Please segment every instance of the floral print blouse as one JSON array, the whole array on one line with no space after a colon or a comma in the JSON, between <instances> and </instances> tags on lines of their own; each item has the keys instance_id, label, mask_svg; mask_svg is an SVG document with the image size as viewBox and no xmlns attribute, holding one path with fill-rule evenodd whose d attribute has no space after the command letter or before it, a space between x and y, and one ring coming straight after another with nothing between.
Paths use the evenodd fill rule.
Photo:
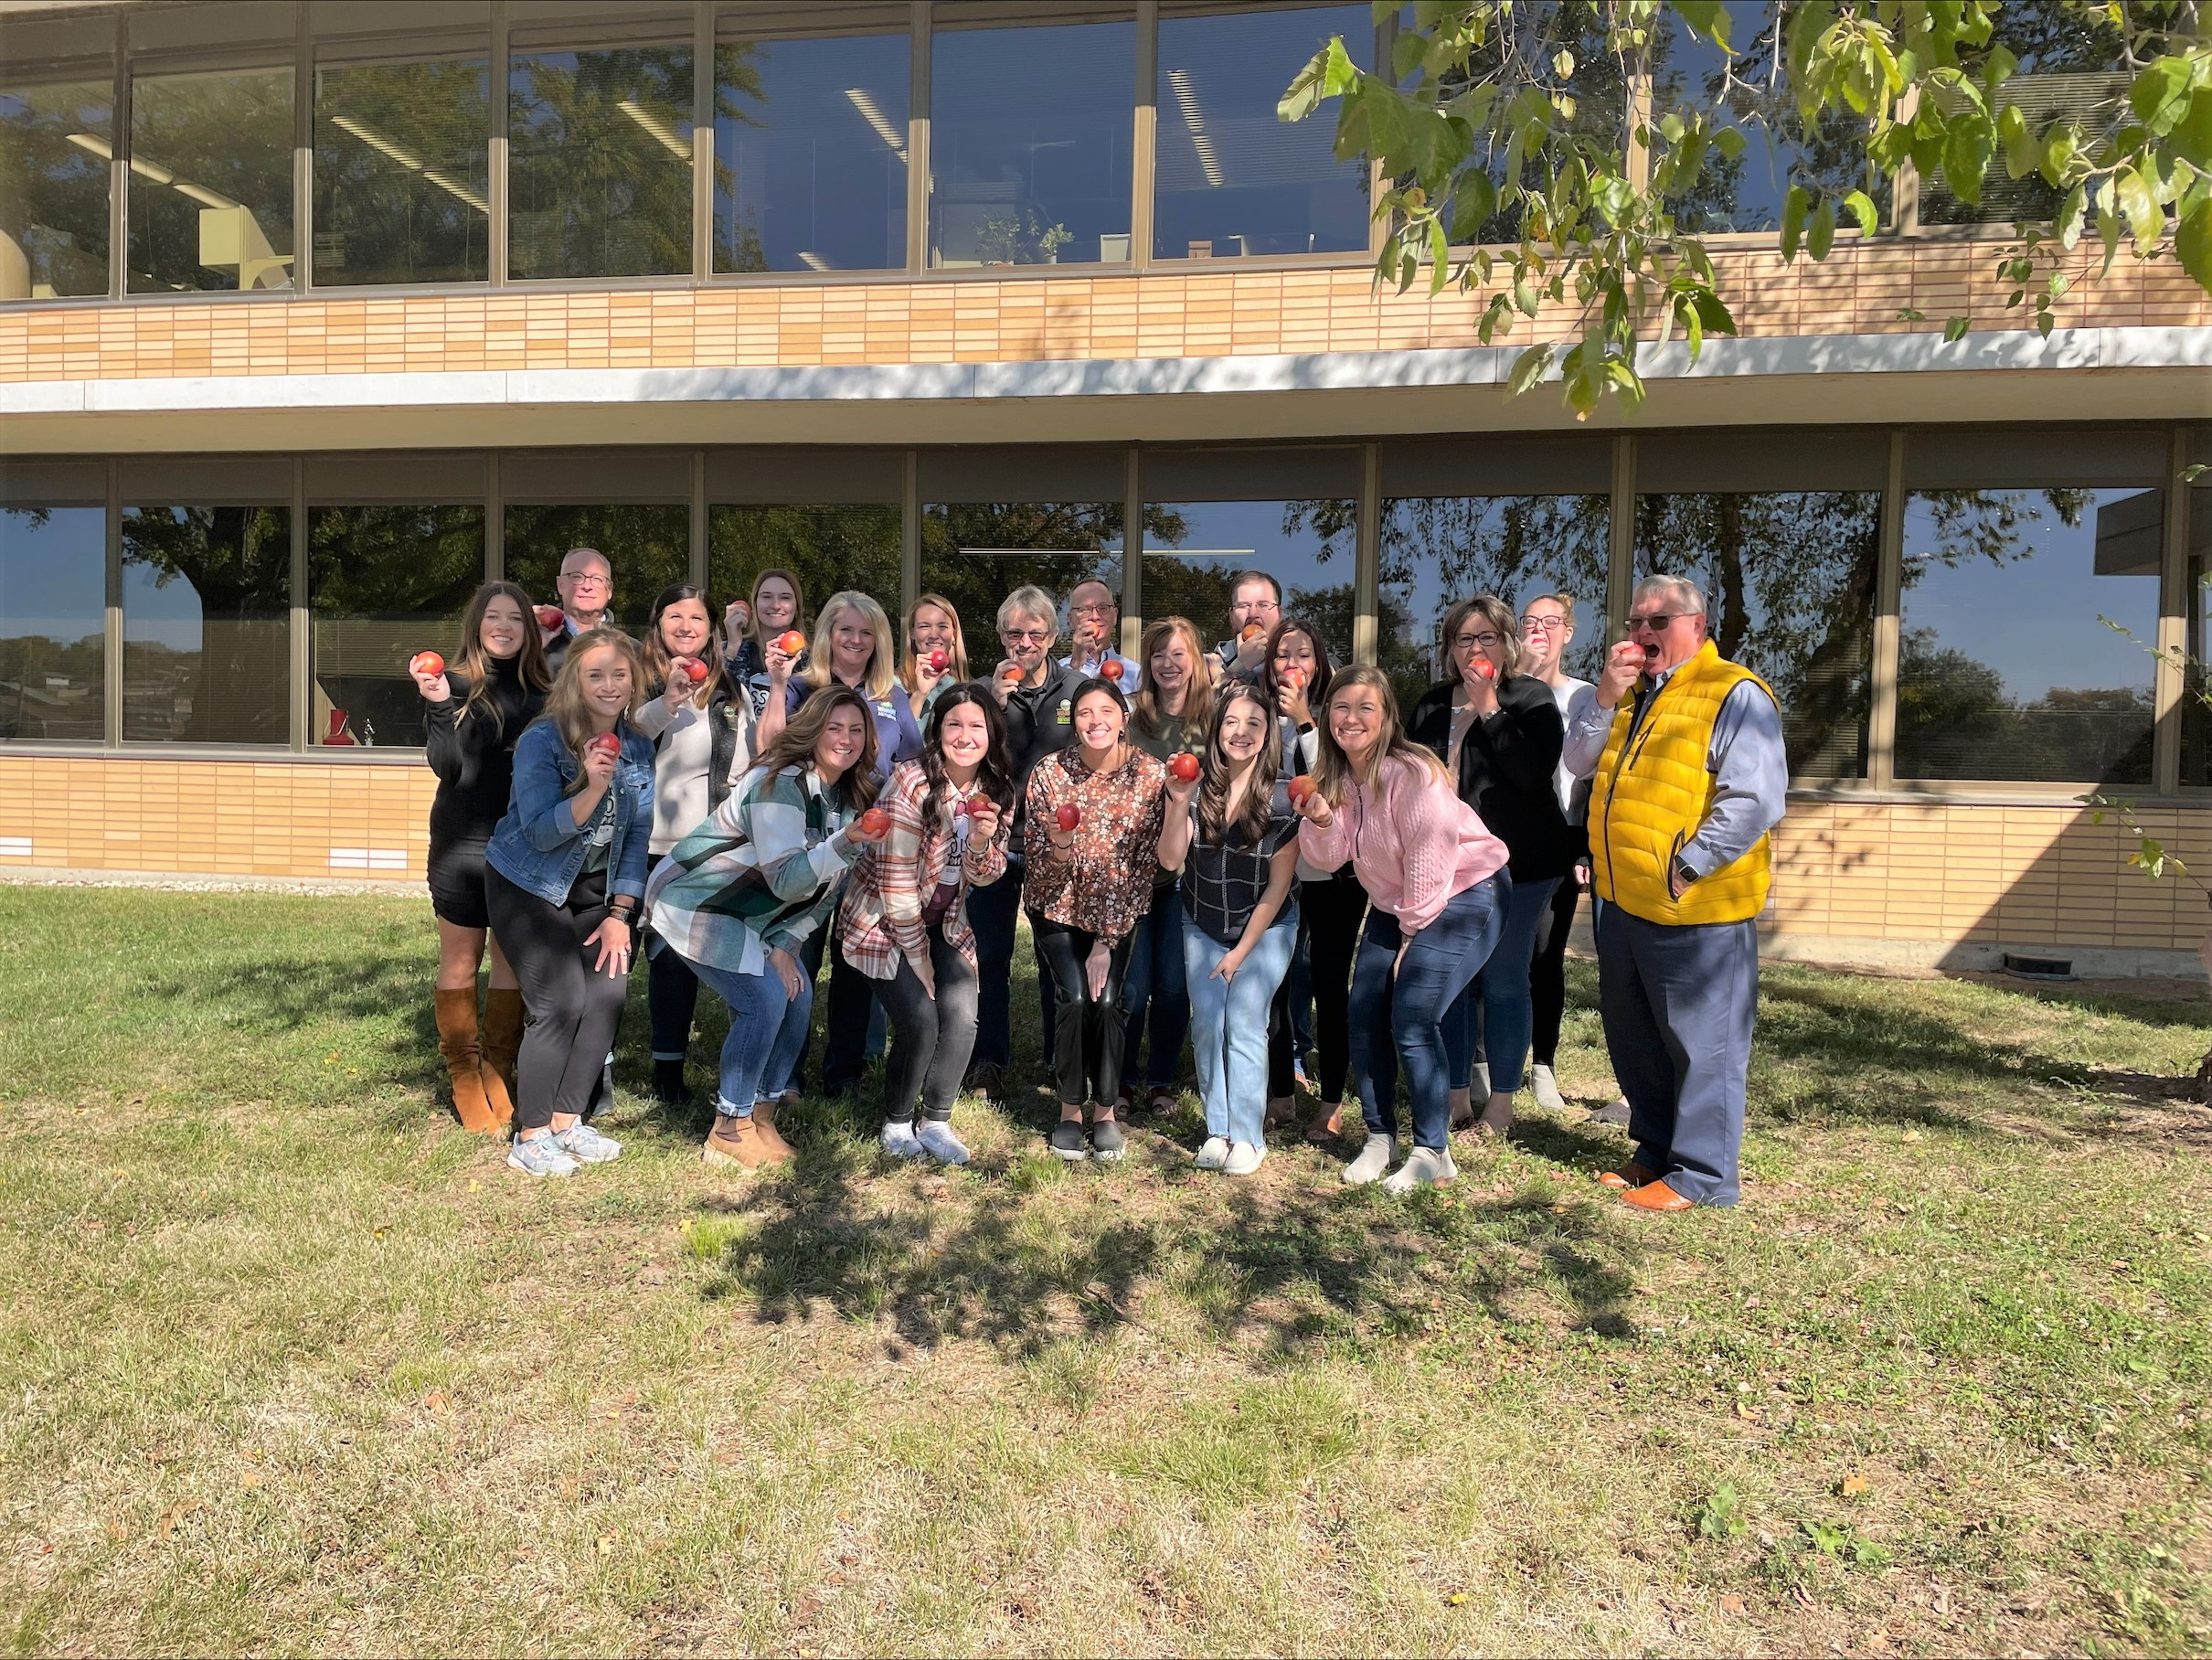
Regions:
<instances>
[{"instance_id":1,"label":"floral print blouse","mask_svg":"<svg viewBox=\"0 0 2212 1660\"><path fill-rule=\"evenodd\" d=\"M1095 773L1083 762L1079 744L1040 759L1030 774L1026 794L1025 907L1051 920L1116 942L1130 933L1151 905L1164 805L1165 770L1161 762L1129 744L1127 761L1111 772ZM1057 825L1058 809L1072 803L1082 814L1069 847L1055 846L1047 832Z\"/></svg>"}]
</instances>

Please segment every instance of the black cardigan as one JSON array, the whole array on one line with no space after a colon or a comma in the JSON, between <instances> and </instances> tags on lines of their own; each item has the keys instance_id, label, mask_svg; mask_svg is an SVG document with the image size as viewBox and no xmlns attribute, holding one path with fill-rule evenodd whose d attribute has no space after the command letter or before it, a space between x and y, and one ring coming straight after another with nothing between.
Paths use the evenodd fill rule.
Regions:
<instances>
[{"instance_id":1,"label":"black cardigan","mask_svg":"<svg viewBox=\"0 0 2212 1660\"><path fill-rule=\"evenodd\" d=\"M485 701L462 717L471 684L458 672L449 672L450 698L426 707L426 749L428 762L440 782L428 821L431 844L440 847L459 841L488 838L507 810L511 790L513 750L521 731L542 713L546 694L523 686L515 662L490 661L491 685ZM500 718L494 720L486 703L496 708Z\"/></svg>"},{"instance_id":2,"label":"black cardigan","mask_svg":"<svg viewBox=\"0 0 2212 1660\"><path fill-rule=\"evenodd\" d=\"M1564 723L1549 686L1531 676L1511 676L1497 682L1498 711L1470 725L1462 745L1457 782L1460 797L1475 809L1488 829L1508 846L1510 876L1516 881L1539 881L1568 876L1578 856L1579 837L1567 823L1556 792L1555 780L1564 744ZM1455 683L1433 686L1416 704L1407 729L1447 763Z\"/></svg>"}]
</instances>

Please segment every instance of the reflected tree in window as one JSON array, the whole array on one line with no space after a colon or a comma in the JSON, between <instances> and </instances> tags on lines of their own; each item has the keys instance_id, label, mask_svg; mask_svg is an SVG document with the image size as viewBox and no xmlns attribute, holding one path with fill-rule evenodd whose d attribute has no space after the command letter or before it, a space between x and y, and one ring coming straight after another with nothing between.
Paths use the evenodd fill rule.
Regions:
<instances>
[{"instance_id":1,"label":"reflected tree in window","mask_svg":"<svg viewBox=\"0 0 2212 1660\"><path fill-rule=\"evenodd\" d=\"M106 294L109 284L109 197L112 83L106 80L0 87L0 301Z\"/></svg>"},{"instance_id":2,"label":"reflected tree in window","mask_svg":"<svg viewBox=\"0 0 2212 1660\"><path fill-rule=\"evenodd\" d=\"M830 593L851 588L875 595L890 614L899 611L902 513L897 505L750 505L717 506L711 510L709 589L718 608L735 599L748 599L759 572L776 567L797 575L810 633L814 614Z\"/></svg>"},{"instance_id":3,"label":"reflected tree in window","mask_svg":"<svg viewBox=\"0 0 2212 1660\"><path fill-rule=\"evenodd\" d=\"M689 580L689 510L685 505L507 505L505 511L505 567L507 579L524 587L537 603L558 603L556 580L562 559L571 548L590 547L606 556L611 568L614 594L610 610L619 626L641 636L649 620L653 600L665 586Z\"/></svg>"},{"instance_id":4,"label":"reflected tree in window","mask_svg":"<svg viewBox=\"0 0 2212 1660\"><path fill-rule=\"evenodd\" d=\"M315 75L314 281L324 285L482 281L488 275L488 60L480 55L420 62L320 68Z\"/></svg>"},{"instance_id":5,"label":"reflected tree in window","mask_svg":"<svg viewBox=\"0 0 2212 1660\"><path fill-rule=\"evenodd\" d=\"M511 63L509 90L511 275L518 279L667 275L689 272L692 265L693 50L688 45L516 53Z\"/></svg>"},{"instance_id":6,"label":"reflected tree in window","mask_svg":"<svg viewBox=\"0 0 2212 1660\"><path fill-rule=\"evenodd\" d=\"M1309 501L1192 502L1166 505L1185 525L1182 536L1149 537L1143 573L1143 603L1147 620L1176 613L1189 617L1209 643L1224 638L1239 572L1248 569L1267 571L1281 584L1284 613L1314 624L1337 663L1349 659L1356 600L1353 542L1332 535L1329 527L1352 524L1356 503L1347 498L1322 498ZM1260 534L1256 514L1273 527L1271 536ZM1186 546L1195 537L1202 545L1197 551Z\"/></svg>"},{"instance_id":7,"label":"reflected tree in window","mask_svg":"<svg viewBox=\"0 0 2212 1660\"><path fill-rule=\"evenodd\" d=\"M922 520L922 588L950 599L961 614L972 670L981 674L1000 659L994 618L1006 593L1025 584L1036 584L1061 602L1076 583L1096 577L1120 589L1124 507L1119 502L940 503L925 508Z\"/></svg>"},{"instance_id":8,"label":"reflected tree in window","mask_svg":"<svg viewBox=\"0 0 2212 1660\"><path fill-rule=\"evenodd\" d=\"M122 527L124 589L124 740L284 746L290 740L290 512L280 506L128 507Z\"/></svg>"},{"instance_id":9,"label":"reflected tree in window","mask_svg":"<svg viewBox=\"0 0 2212 1660\"><path fill-rule=\"evenodd\" d=\"M1638 499L1636 567L1639 577L1661 571L1691 577L1706 590L1709 631L1721 655L1760 673L1780 703L1793 775L1856 778L1865 773L1880 495L1872 492L1650 495Z\"/></svg>"},{"instance_id":10,"label":"reflected tree in window","mask_svg":"<svg viewBox=\"0 0 2212 1660\"><path fill-rule=\"evenodd\" d=\"M314 704L308 741L324 743L339 729L359 745L420 745L424 740L424 704L406 668L414 653L429 648L457 661L457 623L484 569L484 516L482 506L385 505L315 508L309 517L309 593L312 624L310 673Z\"/></svg>"},{"instance_id":11,"label":"reflected tree in window","mask_svg":"<svg viewBox=\"0 0 2212 1660\"><path fill-rule=\"evenodd\" d=\"M105 737L104 697L105 510L100 506L17 506L0 510L0 741L68 741L98 743Z\"/></svg>"}]
</instances>

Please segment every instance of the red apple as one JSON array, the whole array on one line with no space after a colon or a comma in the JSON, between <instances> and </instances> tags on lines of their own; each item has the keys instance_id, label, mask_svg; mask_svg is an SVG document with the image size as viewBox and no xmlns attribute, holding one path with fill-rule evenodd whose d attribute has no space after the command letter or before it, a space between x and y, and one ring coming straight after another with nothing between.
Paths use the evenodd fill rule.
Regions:
<instances>
[{"instance_id":1,"label":"red apple","mask_svg":"<svg viewBox=\"0 0 2212 1660\"><path fill-rule=\"evenodd\" d=\"M1293 691L1302 691L1306 684L1306 674L1303 669L1293 666L1283 670L1278 678L1281 685Z\"/></svg>"},{"instance_id":2,"label":"red apple","mask_svg":"<svg viewBox=\"0 0 2212 1660\"><path fill-rule=\"evenodd\" d=\"M805 634L794 629L779 635L773 643L777 648L788 656L795 657L805 650L807 643Z\"/></svg>"},{"instance_id":3,"label":"red apple","mask_svg":"<svg viewBox=\"0 0 2212 1660\"><path fill-rule=\"evenodd\" d=\"M535 607L535 616L541 628L547 630L552 630L563 626L564 613L560 607L548 604L541 604Z\"/></svg>"},{"instance_id":4,"label":"red apple","mask_svg":"<svg viewBox=\"0 0 2212 1660\"><path fill-rule=\"evenodd\" d=\"M964 803L966 811L972 815L996 811L996 804L991 797L986 794L979 793L972 797Z\"/></svg>"},{"instance_id":5,"label":"red apple","mask_svg":"<svg viewBox=\"0 0 2212 1660\"><path fill-rule=\"evenodd\" d=\"M1065 832L1073 832L1080 823L1081 817L1080 809L1070 802L1058 807L1056 814L1056 819L1058 828Z\"/></svg>"},{"instance_id":6,"label":"red apple","mask_svg":"<svg viewBox=\"0 0 2212 1660\"><path fill-rule=\"evenodd\" d=\"M942 674L947 668L950 662L949 655L942 648L931 650L927 659L927 665L932 674Z\"/></svg>"},{"instance_id":7,"label":"red apple","mask_svg":"<svg viewBox=\"0 0 2212 1660\"><path fill-rule=\"evenodd\" d=\"M1313 791L1316 786L1312 777L1301 774L1293 777L1286 786L1290 803L1295 810Z\"/></svg>"},{"instance_id":8,"label":"red apple","mask_svg":"<svg viewBox=\"0 0 2212 1660\"><path fill-rule=\"evenodd\" d=\"M743 601L731 601L726 612L726 620L729 626L740 633L750 627L751 617L750 607Z\"/></svg>"},{"instance_id":9,"label":"red apple","mask_svg":"<svg viewBox=\"0 0 2212 1660\"><path fill-rule=\"evenodd\" d=\"M695 686L706 680L710 672L707 665L700 659L693 658L683 661L683 674Z\"/></svg>"},{"instance_id":10,"label":"red apple","mask_svg":"<svg viewBox=\"0 0 2212 1660\"><path fill-rule=\"evenodd\" d=\"M1246 624L1239 636L1240 642L1249 642L1262 636L1268 632L1264 625L1255 622Z\"/></svg>"},{"instance_id":11,"label":"red apple","mask_svg":"<svg viewBox=\"0 0 2212 1660\"><path fill-rule=\"evenodd\" d=\"M441 655L434 651L423 651L416 654L409 662L409 673L413 675L436 676L444 674L445 663Z\"/></svg>"},{"instance_id":12,"label":"red apple","mask_svg":"<svg viewBox=\"0 0 2212 1660\"><path fill-rule=\"evenodd\" d=\"M1480 677L1488 680L1495 680L1497 670L1495 664L1486 655L1478 654L1470 661L1474 673Z\"/></svg>"},{"instance_id":13,"label":"red apple","mask_svg":"<svg viewBox=\"0 0 2212 1660\"><path fill-rule=\"evenodd\" d=\"M590 740L587 746L588 752L619 754L622 748L622 740L614 733L602 733Z\"/></svg>"},{"instance_id":14,"label":"red apple","mask_svg":"<svg viewBox=\"0 0 2212 1660\"><path fill-rule=\"evenodd\" d=\"M887 835L891 825L891 818L888 811L880 807L871 806L861 814L858 821L858 826L864 836L871 840L877 840Z\"/></svg>"},{"instance_id":15,"label":"red apple","mask_svg":"<svg viewBox=\"0 0 2212 1660\"><path fill-rule=\"evenodd\" d=\"M1197 780L1201 771L1201 765L1196 755L1186 751L1177 753L1171 757L1167 764L1168 771L1175 779L1186 782Z\"/></svg>"}]
</instances>

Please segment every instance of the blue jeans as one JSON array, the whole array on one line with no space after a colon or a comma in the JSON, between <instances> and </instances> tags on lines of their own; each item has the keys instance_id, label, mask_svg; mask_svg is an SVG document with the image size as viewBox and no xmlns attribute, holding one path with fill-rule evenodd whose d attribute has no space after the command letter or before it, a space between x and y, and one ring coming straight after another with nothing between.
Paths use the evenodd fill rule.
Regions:
<instances>
[{"instance_id":1,"label":"blue jeans","mask_svg":"<svg viewBox=\"0 0 2212 1660\"><path fill-rule=\"evenodd\" d=\"M1183 1047L1190 1027L1191 1010L1186 983L1184 919L1179 885L1155 886L1148 910L1137 922L1123 990L1125 1082L1133 1096L1141 1083L1154 1089L1172 1089L1177 1081ZM1149 1023L1150 1048L1141 1069L1138 1063Z\"/></svg>"},{"instance_id":2,"label":"blue jeans","mask_svg":"<svg viewBox=\"0 0 2212 1660\"><path fill-rule=\"evenodd\" d=\"M814 984L803 977L798 996L788 996L782 978L771 965L756 975L693 963L697 976L722 996L730 1012L729 1029L722 1049L717 1112L749 1117L758 1101L772 1101L782 1094L804 1050L809 1032Z\"/></svg>"},{"instance_id":3,"label":"blue jeans","mask_svg":"<svg viewBox=\"0 0 2212 1660\"><path fill-rule=\"evenodd\" d=\"M1213 972L1228 950L1187 920L1181 925L1196 1065L1208 1136L1262 1147L1268 1082L1270 1008L1292 955L1299 931L1294 914L1267 928L1232 979L1213 978Z\"/></svg>"},{"instance_id":4,"label":"blue jeans","mask_svg":"<svg viewBox=\"0 0 2212 1660\"><path fill-rule=\"evenodd\" d=\"M1407 1074L1417 1144L1440 1152L1446 1148L1449 1117L1446 1047L1442 1027L1446 1012L1481 969L1496 942L1502 923L1501 877L1493 877L1453 897L1437 919L1418 933L1394 977L1392 968L1403 936L1395 915L1371 908L1355 964L1349 1010L1351 1064L1368 1132L1397 1136L1397 1076L1401 1063Z\"/></svg>"},{"instance_id":5,"label":"blue jeans","mask_svg":"<svg viewBox=\"0 0 2212 1660\"><path fill-rule=\"evenodd\" d=\"M975 937L979 979L977 1030L971 1066L992 1065L1004 1069L1011 1063L1010 982L1017 920L1020 914L1025 867L1020 857L1009 857L1005 872L996 882L970 889L965 911ZM1039 956L1037 975L1043 1054L1049 1059L1055 1054L1055 1006L1050 982Z\"/></svg>"},{"instance_id":6,"label":"blue jeans","mask_svg":"<svg viewBox=\"0 0 2212 1660\"><path fill-rule=\"evenodd\" d=\"M1498 942L1477 976L1446 1016L1444 1026L1452 1088L1470 1087L1473 1056L1479 1051L1485 1057L1492 1092L1511 1094L1521 1086L1533 1028L1530 968L1537 932L1560 878L1515 883L1501 873L1500 883L1507 886Z\"/></svg>"}]
</instances>

